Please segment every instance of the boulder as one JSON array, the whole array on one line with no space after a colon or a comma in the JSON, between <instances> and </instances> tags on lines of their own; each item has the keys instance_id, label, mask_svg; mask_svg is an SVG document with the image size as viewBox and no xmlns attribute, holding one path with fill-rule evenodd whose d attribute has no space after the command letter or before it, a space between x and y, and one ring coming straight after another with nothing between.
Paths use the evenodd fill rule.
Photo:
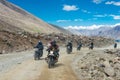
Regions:
<instances>
[{"instance_id":1,"label":"boulder","mask_svg":"<svg viewBox=\"0 0 120 80\"><path fill-rule=\"evenodd\" d=\"M113 77L115 74L113 66L112 68L108 61L105 61L104 64L105 66L104 71L107 76L109 76Z\"/></svg>"}]
</instances>

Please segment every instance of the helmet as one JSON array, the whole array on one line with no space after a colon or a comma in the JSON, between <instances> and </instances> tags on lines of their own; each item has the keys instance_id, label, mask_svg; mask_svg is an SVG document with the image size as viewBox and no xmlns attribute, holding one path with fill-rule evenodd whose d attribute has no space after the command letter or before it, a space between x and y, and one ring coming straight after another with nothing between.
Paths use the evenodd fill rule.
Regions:
<instances>
[{"instance_id":1,"label":"helmet","mask_svg":"<svg viewBox=\"0 0 120 80\"><path fill-rule=\"evenodd\" d=\"M72 43L71 39L70 41L69 39L68 43Z\"/></svg>"},{"instance_id":2,"label":"helmet","mask_svg":"<svg viewBox=\"0 0 120 80\"><path fill-rule=\"evenodd\" d=\"M40 42L41 42L41 40L37 41Z\"/></svg>"},{"instance_id":3,"label":"helmet","mask_svg":"<svg viewBox=\"0 0 120 80\"><path fill-rule=\"evenodd\" d=\"M38 43L41 45L42 43L39 39Z\"/></svg>"},{"instance_id":4,"label":"helmet","mask_svg":"<svg viewBox=\"0 0 120 80\"><path fill-rule=\"evenodd\" d=\"M52 46L56 45L56 41L54 40L52 40L51 43L51 45L54 45Z\"/></svg>"}]
</instances>

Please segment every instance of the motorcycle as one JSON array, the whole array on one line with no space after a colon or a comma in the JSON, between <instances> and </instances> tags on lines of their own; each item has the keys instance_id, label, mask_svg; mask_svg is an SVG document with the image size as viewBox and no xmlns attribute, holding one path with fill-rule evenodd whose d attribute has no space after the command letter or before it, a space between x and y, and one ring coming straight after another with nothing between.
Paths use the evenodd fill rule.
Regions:
<instances>
[{"instance_id":1,"label":"motorcycle","mask_svg":"<svg viewBox=\"0 0 120 80\"><path fill-rule=\"evenodd\" d=\"M40 60L40 56L41 58L43 54L43 50L35 49L34 58L34 60Z\"/></svg>"},{"instance_id":2,"label":"motorcycle","mask_svg":"<svg viewBox=\"0 0 120 80\"><path fill-rule=\"evenodd\" d=\"M80 44L77 46L77 50L80 51L82 46L82 44Z\"/></svg>"},{"instance_id":3,"label":"motorcycle","mask_svg":"<svg viewBox=\"0 0 120 80\"><path fill-rule=\"evenodd\" d=\"M50 51L50 52L46 59L45 59L48 64L48 68L50 68L54 66L57 61L56 57L55 56L54 51Z\"/></svg>"},{"instance_id":4,"label":"motorcycle","mask_svg":"<svg viewBox=\"0 0 120 80\"><path fill-rule=\"evenodd\" d=\"M93 50L93 46L91 44L89 47L90 50Z\"/></svg>"},{"instance_id":5,"label":"motorcycle","mask_svg":"<svg viewBox=\"0 0 120 80\"><path fill-rule=\"evenodd\" d=\"M77 47L77 51L78 49L80 52L81 48L81 45L78 45Z\"/></svg>"},{"instance_id":6,"label":"motorcycle","mask_svg":"<svg viewBox=\"0 0 120 80\"><path fill-rule=\"evenodd\" d=\"M69 55L72 51L71 46L67 46L67 52Z\"/></svg>"}]
</instances>

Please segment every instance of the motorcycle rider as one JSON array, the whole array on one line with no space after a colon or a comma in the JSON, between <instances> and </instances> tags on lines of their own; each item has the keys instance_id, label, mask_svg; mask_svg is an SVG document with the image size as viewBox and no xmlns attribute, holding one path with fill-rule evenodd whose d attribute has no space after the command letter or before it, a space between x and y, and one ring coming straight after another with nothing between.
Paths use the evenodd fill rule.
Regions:
<instances>
[{"instance_id":1,"label":"motorcycle rider","mask_svg":"<svg viewBox=\"0 0 120 80\"><path fill-rule=\"evenodd\" d=\"M114 44L114 49L117 48L117 43Z\"/></svg>"},{"instance_id":2,"label":"motorcycle rider","mask_svg":"<svg viewBox=\"0 0 120 80\"><path fill-rule=\"evenodd\" d=\"M94 45L93 41L92 41L89 46L90 47L88 48L93 50L94 46Z\"/></svg>"},{"instance_id":3,"label":"motorcycle rider","mask_svg":"<svg viewBox=\"0 0 120 80\"><path fill-rule=\"evenodd\" d=\"M78 41L77 44L77 50L80 50L82 46L82 42L80 41Z\"/></svg>"},{"instance_id":4,"label":"motorcycle rider","mask_svg":"<svg viewBox=\"0 0 120 80\"><path fill-rule=\"evenodd\" d=\"M56 42L57 41L53 40L48 44L48 50L47 48L48 54L49 55L51 50L52 51L55 53L53 53L57 61L58 61L59 55L59 47Z\"/></svg>"},{"instance_id":5,"label":"motorcycle rider","mask_svg":"<svg viewBox=\"0 0 120 80\"><path fill-rule=\"evenodd\" d=\"M67 45L65 46L68 47L70 46L70 49L72 53L72 48L73 44L72 46L72 41L68 41Z\"/></svg>"},{"instance_id":6,"label":"motorcycle rider","mask_svg":"<svg viewBox=\"0 0 120 80\"><path fill-rule=\"evenodd\" d=\"M39 54L37 55L41 57L43 56L43 51L44 47L42 42L39 40L38 43L34 48L37 48L37 51L35 51Z\"/></svg>"}]
</instances>

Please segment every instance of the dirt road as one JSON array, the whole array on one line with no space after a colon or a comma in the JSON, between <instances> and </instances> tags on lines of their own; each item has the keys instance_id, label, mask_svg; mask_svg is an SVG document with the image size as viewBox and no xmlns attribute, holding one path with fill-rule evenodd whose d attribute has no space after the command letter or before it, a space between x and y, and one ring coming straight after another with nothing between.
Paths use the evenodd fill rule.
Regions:
<instances>
[{"instance_id":1,"label":"dirt road","mask_svg":"<svg viewBox=\"0 0 120 80\"><path fill-rule=\"evenodd\" d=\"M61 54L60 55L59 62L56 64L55 64L54 68L49 69L47 64L44 59L46 56L47 52L45 51L44 51L45 53L41 60L36 61L33 59L33 55L34 51L33 50L27 51L20 53L8 54L0 55L0 80L80 80L75 74L75 72L74 74L75 68L74 71L73 72L73 67L71 67L71 66L76 64L72 64L72 62L75 56L77 58L77 53L82 55L77 59L80 59L80 57L86 56L85 55L85 53L92 52L92 51L85 48L80 51L81 52L76 52L76 49L74 49L73 54L68 54L67 55L66 50L65 48L61 48L60 51ZM108 48L112 48L112 46L108 46L110 47L102 48L95 48L95 51L99 50L103 50ZM82 54L83 52L84 54ZM120 48L120 45L119 46Z\"/></svg>"},{"instance_id":2,"label":"dirt road","mask_svg":"<svg viewBox=\"0 0 120 80\"><path fill-rule=\"evenodd\" d=\"M33 60L33 52L35 51L22 52L24 53L18 54L12 54L12 56L8 55L4 55L0 56L0 61L2 65L0 66L4 66L1 68L5 70L0 71L0 80L78 80L76 74L75 76L73 69L72 71L71 62L75 55L74 53L69 55L67 54L66 53L65 48L61 48L60 51L61 49L60 53L61 53L59 61L55 66L54 68L48 69L48 66L44 59L45 55L46 57L46 52L44 55L42 59L43 60L39 60L37 61ZM3 62L7 64L4 64L1 62L7 60L9 61ZM9 66L7 67L5 69L3 67L5 67L5 66ZM24 60L21 60L20 60L19 57L22 59ZM25 58L24 54L25 55L27 56ZM14 61L15 59L17 61ZM12 59L13 61L11 61ZM8 65L12 65L10 66ZM24 59L23 58L24 56Z\"/></svg>"}]
</instances>

